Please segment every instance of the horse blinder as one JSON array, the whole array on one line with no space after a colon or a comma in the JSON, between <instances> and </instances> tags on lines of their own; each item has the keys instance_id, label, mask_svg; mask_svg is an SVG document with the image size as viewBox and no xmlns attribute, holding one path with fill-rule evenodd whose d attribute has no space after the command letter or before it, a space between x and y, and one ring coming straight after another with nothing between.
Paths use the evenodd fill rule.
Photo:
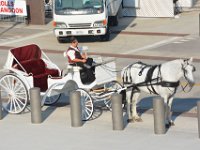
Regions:
<instances>
[{"instance_id":1,"label":"horse blinder","mask_svg":"<svg viewBox=\"0 0 200 150\"><path fill-rule=\"evenodd\" d=\"M196 71L196 67L194 65L193 68L192 72L195 72Z\"/></svg>"}]
</instances>

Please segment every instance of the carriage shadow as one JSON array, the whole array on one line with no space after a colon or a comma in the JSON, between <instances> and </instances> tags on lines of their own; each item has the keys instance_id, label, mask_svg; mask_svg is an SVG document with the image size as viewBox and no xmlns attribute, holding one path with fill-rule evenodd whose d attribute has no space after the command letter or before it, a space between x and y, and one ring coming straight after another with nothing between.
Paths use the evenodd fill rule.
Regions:
<instances>
[{"instance_id":1,"label":"carriage shadow","mask_svg":"<svg viewBox=\"0 0 200 150\"><path fill-rule=\"evenodd\" d=\"M92 115L90 119L88 120L90 121L94 120L98 118L103 114L103 110L101 106L94 106L94 110Z\"/></svg>"},{"instance_id":2,"label":"carriage shadow","mask_svg":"<svg viewBox=\"0 0 200 150\"><path fill-rule=\"evenodd\" d=\"M0 118L0 122L1 120L2 119L4 119L8 114L9 116L9 113L5 111L4 112L2 108L2 114L1 115L3 116L0 116L1 119Z\"/></svg>"},{"instance_id":3,"label":"carriage shadow","mask_svg":"<svg viewBox=\"0 0 200 150\"><path fill-rule=\"evenodd\" d=\"M45 105L46 107L46 109L42 111L42 115L43 123L57 108L61 107L64 107L70 104L69 101L69 96L67 96L64 94L62 94L59 101L57 103L50 105Z\"/></svg>"},{"instance_id":4,"label":"carriage shadow","mask_svg":"<svg viewBox=\"0 0 200 150\"><path fill-rule=\"evenodd\" d=\"M174 98L172 105L172 118L174 122L176 118L180 116L186 116L188 117L195 116L196 109L197 103L200 99L198 98ZM153 112L153 98L155 97L146 97L142 99L138 102L138 111L142 117L142 114L147 113L152 114Z\"/></svg>"}]
</instances>

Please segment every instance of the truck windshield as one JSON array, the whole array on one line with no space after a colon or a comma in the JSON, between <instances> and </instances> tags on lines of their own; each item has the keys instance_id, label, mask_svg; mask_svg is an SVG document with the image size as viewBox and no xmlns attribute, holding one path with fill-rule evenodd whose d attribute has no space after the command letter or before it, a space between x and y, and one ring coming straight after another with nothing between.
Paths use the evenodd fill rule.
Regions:
<instances>
[{"instance_id":1,"label":"truck windshield","mask_svg":"<svg viewBox=\"0 0 200 150\"><path fill-rule=\"evenodd\" d=\"M103 0L55 0L55 13L58 15L69 15L86 14L98 14L102 13L104 9L103 4Z\"/></svg>"}]
</instances>

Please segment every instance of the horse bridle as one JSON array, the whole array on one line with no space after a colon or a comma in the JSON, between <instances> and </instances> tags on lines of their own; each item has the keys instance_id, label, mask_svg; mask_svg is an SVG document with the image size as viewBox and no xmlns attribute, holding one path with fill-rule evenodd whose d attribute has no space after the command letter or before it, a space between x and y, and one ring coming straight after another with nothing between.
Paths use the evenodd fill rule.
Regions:
<instances>
[{"instance_id":1,"label":"horse bridle","mask_svg":"<svg viewBox=\"0 0 200 150\"><path fill-rule=\"evenodd\" d=\"M185 80L186 78L187 84L184 86L181 85L182 89L185 93L187 93L191 91L194 85L194 83L191 87L190 85L190 89L187 91L185 91L186 88L189 84L189 80L186 75L187 71L185 68L189 65L193 67L192 73L193 72L197 71L196 70L195 66L191 64L188 63L188 59L184 60L184 62L187 62L187 66L184 67L183 63L182 65L182 69L184 76Z\"/></svg>"}]
</instances>

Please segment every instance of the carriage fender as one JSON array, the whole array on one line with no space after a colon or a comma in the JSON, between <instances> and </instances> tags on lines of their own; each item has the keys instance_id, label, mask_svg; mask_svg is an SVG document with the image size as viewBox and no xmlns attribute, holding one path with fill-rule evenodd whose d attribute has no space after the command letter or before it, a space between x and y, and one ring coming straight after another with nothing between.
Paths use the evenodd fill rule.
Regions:
<instances>
[{"instance_id":1,"label":"carriage fender","mask_svg":"<svg viewBox=\"0 0 200 150\"><path fill-rule=\"evenodd\" d=\"M68 80L63 87L62 90L66 92L67 93L69 93L77 89L78 87L77 83L73 80Z\"/></svg>"}]
</instances>

